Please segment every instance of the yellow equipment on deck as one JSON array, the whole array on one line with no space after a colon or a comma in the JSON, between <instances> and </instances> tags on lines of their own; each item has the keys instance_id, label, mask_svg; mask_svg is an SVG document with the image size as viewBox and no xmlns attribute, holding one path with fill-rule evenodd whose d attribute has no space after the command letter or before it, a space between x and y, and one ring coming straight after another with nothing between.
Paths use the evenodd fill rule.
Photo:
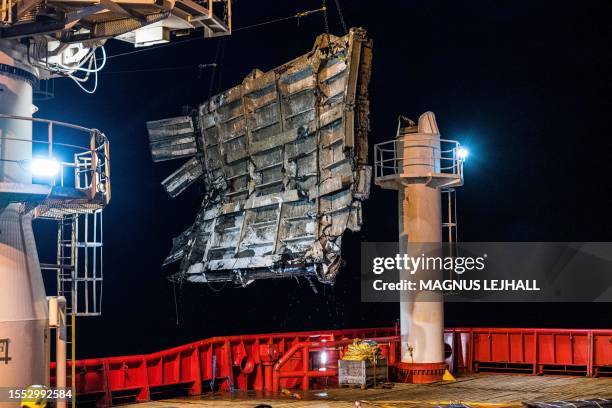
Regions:
<instances>
[{"instance_id":1,"label":"yellow equipment on deck","mask_svg":"<svg viewBox=\"0 0 612 408\"><path fill-rule=\"evenodd\" d=\"M343 360L358 361L362 361L366 360L373 361L381 357L381 350L377 342L369 340L354 339L352 344L348 344L347 350L344 354L341 359Z\"/></svg>"}]
</instances>

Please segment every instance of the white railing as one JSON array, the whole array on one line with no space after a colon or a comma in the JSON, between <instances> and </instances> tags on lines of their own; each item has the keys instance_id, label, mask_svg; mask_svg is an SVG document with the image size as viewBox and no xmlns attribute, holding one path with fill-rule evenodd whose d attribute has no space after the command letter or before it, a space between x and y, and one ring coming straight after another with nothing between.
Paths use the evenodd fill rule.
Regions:
<instances>
[{"instance_id":1,"label":"white railing","mask_svg":"<svg viewBox=\"0 0 612 408\"><path fill-rule=\"evenodd\" d=\"M17 135L0 134L0 143L5 141L29 143L36 158L45 158L57 161L60 168L57 176L45 180L44 184L50 184L54 186L69 187L85 192L90 199L98 201L102 198L105 205L110 199L110 174L109 145L106 136L98 130L58 121L13 115L0 114L0 121L27 121L32 123L32 139L22 138ZM20 166L26 171L27 160L5 157L0 160ZM60 141L64 138L70 138L71 143ZM57 158L68 156L72 161Z\"/></svg>"},{"instance_id":2,"label":"white railing","mask_svg":"<svg viewBox=\"0 0 612 408\"><path fill-rule=\"evenodd\" d=\"M105 135L100 131L68 123L44 119L0 114L1 129L10 129L10 133L4 132L0 134L0 148L7 142L11 144L26 143L31 145L32 157L36 159L49 159L58 163L60 169L54 177L42 179L42 184L53 187L46 200L35 199L32 204L39 219L57 222L57 250L54 259L40 263L41 270L56 271L57 295L66 297L68 315L97 316L101 314L103 271L103 234L102 217L103 209L110 199L110 167L109 144ZM29 173L28 163L30 154L29 149L13 149L26 155L27 159L16 157L4 157L0 160L18 166L14 173L19 175L21 171ZM32 126L32 140L19 135L19 126L13 127L7 121L31 122ZM22 186L24 190L28 191L28 185ZM33 181L41 181L35 175Z\"/></svg>"},{"instance_id":3,"label":"white railing","mask_svg":"<svg viewBox=\"0 0 612 408\"><path fill-rule=\"evenodd\" d=\"M380 179L391 178L399 176L405 173L406 168L411 166L430 167L432 173L442 173L459 176L462 181L463 177L463 159L459 154L462 148L458 141L444 139L440 139L440 147L435 147L428 144L418 144L418 140L409 139L410 144L409 147L405 147L406 141L402 138L376 144L374 146L375 172L375 178ZM417 149L427 148L431 150L431 156L425 157L404 157L404 152L408 152L413 148ZM419 162L418 159L423 159L423 162ZM437 168L438 160L440 164Z\"/></svg>"}]
</instances>

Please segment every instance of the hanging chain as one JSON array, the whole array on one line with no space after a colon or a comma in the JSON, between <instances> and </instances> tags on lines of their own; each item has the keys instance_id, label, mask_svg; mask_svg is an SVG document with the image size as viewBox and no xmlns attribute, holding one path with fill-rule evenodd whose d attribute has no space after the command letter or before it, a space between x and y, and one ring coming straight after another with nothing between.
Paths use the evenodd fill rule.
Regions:
<instances>
[{"instance_id":1,"label":"hanging chain","mask_svg":"<svg viewBox=\"0 0 612 408\"><path fill-rule=\"evenodd\" d=\"M324 21L324 25L325 31L329 39L330 35L329 24L327 10L326 0L322 0L322 5Z\"/></svg>"},{"instance_id":2,"label":"hanging chain","mask_svg":"<svg viewBox=\"0 0 612 408\"><path fill-rule=\"evenodd\" d=\"M339 0L335 0L335 3L338 13L341 24L344 31L344 34L348 34L348 31L343 14L340 4Z\"/></svg>"},{"instance_id":3,"label":"hanging chain","mask_svg":"<svg viewBox=\"0 0 612 408\"><path fill-rule=\"evenodd\" d=\"M227 37L224 37L220 40L222 41L220 57L218 64L219 64L218 83L216 92L220 94L222 87L223 76L224 62L225 51L226 47Z\"/></svg>"},{"instance_id":4,"label":"hanging chain","mask_svg":"<svg viewBox=\"0 0 612 408\"><path fill-rule=\"evenodd\" d=\"M213 91L217 72L217 70L219 66L219 58L221 47L221 39L219 39L216 45L217 45L214 60L214 64L210 79L208 94L208 95L209 100L212 96Z\"/></svg>"}]
</instances>

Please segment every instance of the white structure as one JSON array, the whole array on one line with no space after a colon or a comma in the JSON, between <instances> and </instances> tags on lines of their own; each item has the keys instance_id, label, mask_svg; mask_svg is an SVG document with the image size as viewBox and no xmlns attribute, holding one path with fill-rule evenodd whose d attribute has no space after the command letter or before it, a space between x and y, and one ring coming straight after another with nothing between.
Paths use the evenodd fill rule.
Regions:
<instances>
[{"instance_id":1,"label":"white structure","mask_svg":"<svg viewBox=\"0 0 612 408\"><path fill-rule=\"evenodd\" d=\"M441 192L463 184L463 151L458 142L441 139L434 114L428 111L421 116L417 124L405 118L400 118L396 140L375 145L376 184L384 188L398 190L399 230L399 253L417 256L427 250L430 257L442 249L437 245L429 245L442 242L442 215ZM444 318L443 297L441 293L425 292L402 292L400 305L401 363L399 367L409 382L429 382L441 379L444 372ZM452 219L445 225L452 229L456 225ZM435 272L428 272L430 278L435 278ZM427 271L417 271L418 277Z\"/></svg>"},{"instance_id":2,"label":"white structure","mask_svg":"<svg viewBox=\"0 0 612 408\"><path fill-rule=\"evenodd\" d=\"M98 315L101 289L101 211L110 199L109 151L106 137L99 131L65 123L31 118L36 109L32 103L33 89L40 80L59 76L72 78L84 91L93 92L97 85L97 74L104 66L106 57L103 45L111 37L143 46L168 41L174 32L199 28L205 37L231 34L231 0L138 0L94 0L72 1L14 0L3 4L0 14L0 387L24 388L33 385L49 385L49 326L56 327L57 385L66 384L65 360L67 335L64 315ZM38 258L31 223L36 216L58 221L58 241L57 264L41 265ZM49 321L49 310L40 268L56 271L58 298L51 298L53 322ZM82 143L69 145L57 140L57 127L83 133ZM33 142L47 144L45 161L32 161ZM43 137L33 141L33 129L41 126ZM38 173L33 182L30 169L34 164ZM79 238L79 230L84 231L84 239ZM74 342L71 355L74 359Z\"/></svg>"},{"instance_id":3,"label":"white structure","mask_svg":"<svg viewBox=\"0 0 612 408\"><path fill-rule=\"evenodd\" d=\"M108 143L104 135L97 131L63 123L33 118L29 116L0 114L0 150L3 145L10 146L0 158L0 387L22 388L34 385L49 385L50 327L56 328L57 386L66 385L66 299L62 296L47 299L40 267L57 272L57 294L69 296L70 315L99 314L99 290L101 283L100 265L102 242L95 239L100 223L93 222L93 243L86 229L90 218L97 220L110 198L110 183ZM58 249L56 264L40 265L32 228L32 220L37 217L58 221ZM80 132L83 137L80 145L67 145L57 138L56 128ZM32 159L32 146L34 142L46 144L47 157ZM7 78L0 76L0 86L30 86L18 83L19 78ZM45 140L32 140L32 127L43 125ZM55 148L63 152L73 150L70 159L58 160L54 155ZM79 238L78 219L85 221L85 238ZM31 183L34 174L41 179L43 184ZM65 224L76 225L67 236ZM0 406L17 406L18 400L12 405L0 402ZM4 87L1 96L10 93ZM79 293L84 294L84 299L78 299ZM65 406L58 400L58 408Z\"/></svg>"},{"instance_id":4,"label":"white structure","mask_svg":"<svg viewBox=\"0 0 612 408\"><path fill-rule=\"evenodd\" d=\"M0 353L8 361L0 362L0 387L21 387L35 384L49 384L48 364L49 354L48 325L48 307L31 223L33 215L22 211L20 203L8 203L2 199L0 217L0 322L0 342L4 342L4 353ZM29 120L0 119L0 185L25 186L31 184L31 176L27 166L16 162L28 163L32 156L32 124ZM22 54L16 44L12 47L8 46L0 54L0 66L6 67L0 75L0 113L30 118L33 112L32 97L32 82L37 76L36 70L21 61Z\"/></svg>"},{"instance_id":5,"label":"white structure","mask_svg":"<svg viewBox=\"0 0 612 408\"><path fill-rule=\"evenodd\" d=\"M48 321L48 309L31 223L32 215L20 212L20 204L11 204L0 212L0 280L2 286L0 298L0 358L0 387L22 387L34 384L49 384L48 360L49 356Z\"/></svg>"}]
</instances>

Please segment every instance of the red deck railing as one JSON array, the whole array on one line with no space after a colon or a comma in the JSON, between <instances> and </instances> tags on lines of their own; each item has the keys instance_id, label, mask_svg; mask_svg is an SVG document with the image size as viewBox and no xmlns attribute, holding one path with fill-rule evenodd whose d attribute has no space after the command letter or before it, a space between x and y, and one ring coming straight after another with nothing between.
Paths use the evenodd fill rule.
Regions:
<instances>
[{"instance_id":1,"label":"red deck railing","mask_svg":"<svg viewBox=\"0 0 612 408\"><path fill-rule=\"evenodd\" d=\"M146 401L157 397L175 395L196 395L215 390L253 390L265 392L277 392L282 388L300 387L304 390L337 384L337 360L342 354L342 349L352 338L379 339L393 373L400 350L396 327L362 329L283 333L221 337L212 338L145 355L80 360L76 362L76 391L79 403L90 402L100 407L131 401ZM612 374L612 330L469 328L446 329L447 362L454 373L496 371L536 374L563 374L593 376ZM55 367L52 363L52 384L55 380ZM71 384L70 373L66 383Z\"/></svg>"}]
</instances>

